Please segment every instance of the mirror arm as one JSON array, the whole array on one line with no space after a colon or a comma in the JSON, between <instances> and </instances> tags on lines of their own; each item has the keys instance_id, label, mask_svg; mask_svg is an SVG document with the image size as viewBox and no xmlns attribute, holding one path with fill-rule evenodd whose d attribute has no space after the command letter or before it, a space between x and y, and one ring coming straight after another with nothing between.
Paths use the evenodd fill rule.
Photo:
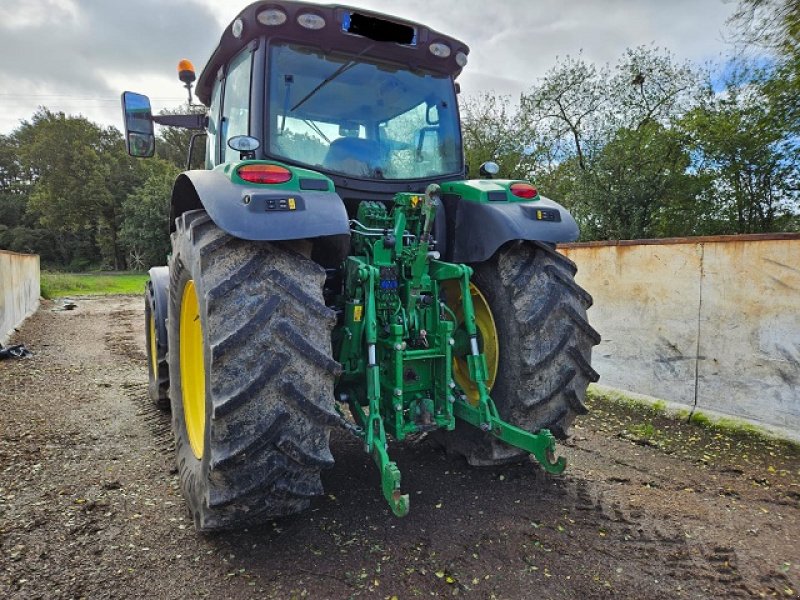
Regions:
<instances>
[{"instance_id":1,"label":"mirror arm","mask_svg":"<svg viewBox=\"0 0 800 600\"><path fill-rule=\"evenodd\" d=\"M151 117L155 123L166 126L177 127L195 130L205 130L208 124L208 119L207 115L199 114L188 114L186 115L160 115Z\"/></svg>"}]
</instances>

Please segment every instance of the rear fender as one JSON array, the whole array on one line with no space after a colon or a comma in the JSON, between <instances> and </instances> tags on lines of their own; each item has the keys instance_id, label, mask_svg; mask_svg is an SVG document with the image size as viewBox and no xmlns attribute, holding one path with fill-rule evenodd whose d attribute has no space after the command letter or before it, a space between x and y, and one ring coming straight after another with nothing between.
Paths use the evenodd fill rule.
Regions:
<instances>
[{"instance_id":1,"label":"rear fender","mask_svg":"<svg viewBox=\"0 0 800 600\"><path fill-rule=\"evenodd\" d=\"M279 241L343 235L349 236L349 222L344 203L335 192L331 181L312 172L306 172L315 176L304 177L295 170L293 178L299 180L293 187L250 184L234 180L229 171L234 166L228 163L213 170L197 170L187 171L178 176L173 188L170 213L171 232L175 230L175 219L188 210L203 208L218 227L236 238L255 241ZM302 189L304 182L307 187L312 189Z\"/></svg>"},{"instance_id":2,"label":"rear fender","mask_svg":"<svg viewBox=\"0 0 800 600\"><path fill-rule=\"evenodd\" d=\"M442 185L446 222L446 259L451 262L468 263L482 262L489 259L503 244L515 240L523 240L559 243L575 241L579 236L579 229L576 222L569 212L560 204L537 194L534 199L523 201L512 197L508 190L511 181L485 180L447 183Z\"/></svg>"}]
</instances>

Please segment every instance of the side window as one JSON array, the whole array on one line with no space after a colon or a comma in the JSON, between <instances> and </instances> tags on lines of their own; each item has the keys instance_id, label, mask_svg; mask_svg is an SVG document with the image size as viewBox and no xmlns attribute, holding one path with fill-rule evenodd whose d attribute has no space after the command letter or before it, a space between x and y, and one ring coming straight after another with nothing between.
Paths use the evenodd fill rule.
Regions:
<instances>
[{"instance_id":1,"label":"side window","mask_svg":"<svg viewBox=\"0 0 800 600\"><path fill-rule=\"evenodd\" d=\"M238 160L240 153L228 147L227 142L230 138L239 135L247 135L249 131L249 112L252 53L248 48L231 62L224 82L225 88L223 99L223 107L221 123L222 151L223 162Z\"/></svg>"},{"instance_id":2,"label":"side window","mask_svg":"<svg viewBox=\"0 0 800 600\"><path fill-rule=\"evenodd\" d=\"M209 113L209 121L207 129L207 133L205 162L207 170L213 168L217 163L217 154L220 111L220 102L221 98L222 82L217 80L214 85Z\"/></svg>"}]
</instances>

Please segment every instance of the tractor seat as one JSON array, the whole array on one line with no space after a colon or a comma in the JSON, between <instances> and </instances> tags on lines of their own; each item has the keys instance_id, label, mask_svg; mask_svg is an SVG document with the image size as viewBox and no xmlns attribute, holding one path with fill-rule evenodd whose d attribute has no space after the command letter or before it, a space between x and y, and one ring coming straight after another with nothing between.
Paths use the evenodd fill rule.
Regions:
<instances>
[{"instance_id":1,"label":"tractor seat","mask_svg":"<svg viewBox=\"0 0 800 600\"><path fill-rule=\"evenodd\" d=\"M351 137L343 137L332 141L323 162L323 166L335 171L354 176L372 177L376 168L381 164L379 144L373 140Z\"/></svg>"}]
</instances>

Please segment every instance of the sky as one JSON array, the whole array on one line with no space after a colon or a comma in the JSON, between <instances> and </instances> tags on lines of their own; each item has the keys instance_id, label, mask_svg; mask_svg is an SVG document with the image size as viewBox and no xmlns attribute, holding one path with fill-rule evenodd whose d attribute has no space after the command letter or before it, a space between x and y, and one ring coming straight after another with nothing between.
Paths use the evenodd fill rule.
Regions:
<instances>
[{"instance_id":1,"label":"sky","mask_svg":"<svg viewBox=\"0 0 800 600\"><path fill-rule=\"evenodd\" d=\"M121 126L120 94L124 89L143 93L151 97L154 111L178 105L187 98L177 78L176 62L183 58L191 59L199 72L217 44L222 31L249 0L0 0L0 84L0 134L8 134L40 106L70 114L80 114L102 125ZM529 89L561 57L582 53L584 59L601 64L614 63L627 47L653 45L671 50L678 59L701 64L722 62L734 51L726 36L726 21L736 7L736 0L353 0L343 4L375 10L422 23L460 39L470 45L469 63L459 79L464 95L486 92L516 95Z\"/></svg>"}]
</instances>

